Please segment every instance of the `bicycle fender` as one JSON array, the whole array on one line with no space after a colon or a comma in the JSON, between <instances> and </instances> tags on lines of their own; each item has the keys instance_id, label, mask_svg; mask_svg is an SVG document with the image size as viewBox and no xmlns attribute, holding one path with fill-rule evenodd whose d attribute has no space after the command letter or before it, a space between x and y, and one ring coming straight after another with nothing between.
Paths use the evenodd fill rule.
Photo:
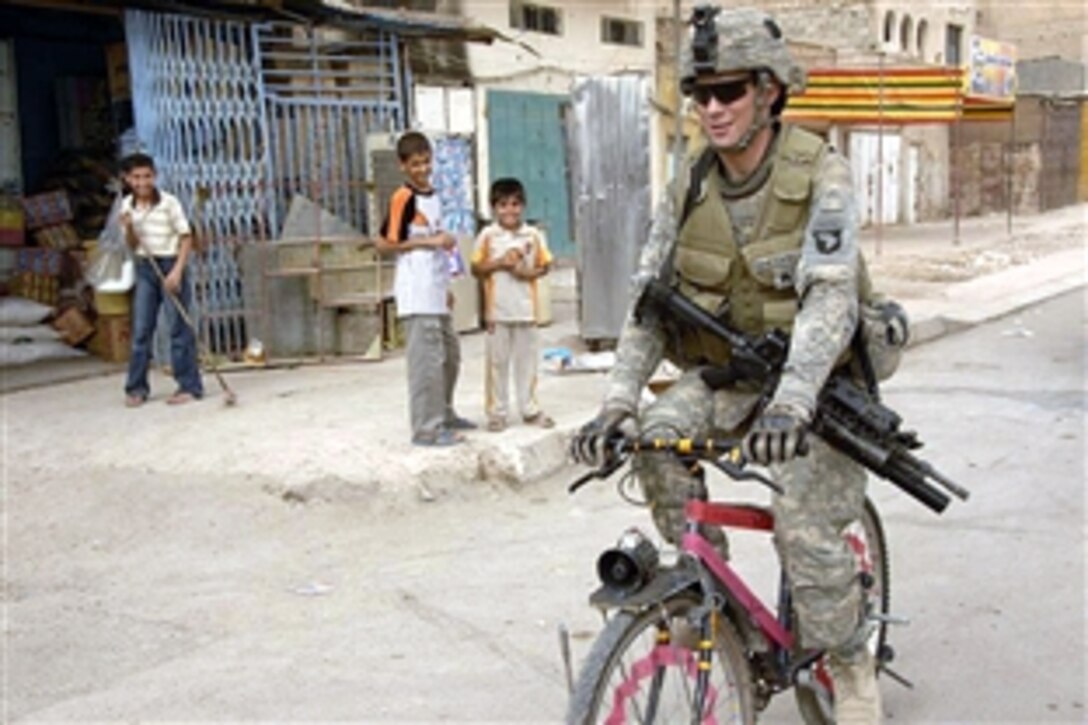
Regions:
<instances>
[{"instance_id":1,"label":"bicycle fender","mask_svg":"<svg viewBox=\"0 0 1088 725\"><path fill-rule=\"evenodd\" d=\"M589 603L593 606L603 609L641 609L647 606L664 600L677 593L700 583L698 571L691 567L674 566L659 569L651 579L639 588L633 589L620 589L602 586L590 594Z\"/></svg>"}]
</instances>

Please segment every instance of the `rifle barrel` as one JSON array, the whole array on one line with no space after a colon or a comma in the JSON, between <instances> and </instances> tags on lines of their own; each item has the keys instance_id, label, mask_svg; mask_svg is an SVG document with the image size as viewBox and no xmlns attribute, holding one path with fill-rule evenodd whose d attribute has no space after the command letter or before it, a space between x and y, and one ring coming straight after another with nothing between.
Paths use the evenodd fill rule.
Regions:
<instances>
[{"instance_id":1,"label":"rifle barrel","mask_svg":"<svg viewBox=\"0 0 1088 725\"><path fill-rule=\"evenodd\" d=\"M919 472L924 477L931 478L962 501L967 501L970 495L970 491L956 483L936 470L936 468L926 461L921 460L906 452L902 452L900 455L908 464Z\"/></svg>"},{"instance_id":2,"label":"rifle barrel","mask_svg":"<svg viewBox=\"0 0 1088 725\"><path fill-rule=\"evenodd\" d=\"M829 444L849 455L868 469L897 486L936 513L942 513L952 500L938 489L928 483L923 476L906 465L902 465L902 460L874 455L874 446L856 435L840 422L828 416L822 416L816 432L827 440Z\"/></svg>"}]
</instances>

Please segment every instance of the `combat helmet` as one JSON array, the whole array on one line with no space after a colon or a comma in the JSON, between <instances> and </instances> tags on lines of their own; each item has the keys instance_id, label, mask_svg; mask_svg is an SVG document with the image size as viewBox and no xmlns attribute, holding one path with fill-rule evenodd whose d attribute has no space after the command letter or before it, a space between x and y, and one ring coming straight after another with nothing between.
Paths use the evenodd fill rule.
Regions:
<instances>
[{"instance_id":1,"label":"combat helmet","mask_svg":"<svg viewBox=\"0 0 1088 725\"><path fill-rule=\"evenodd\" d=\"M681 68L680 89L686 96L690 94L698 76L745 70L755 72L767 70L788 93L799 93L804 89L805 73L793 60L777 23L763 11L752 8L739 8L724 10L714 5L700 5L694 9L691 21L693 28L689 43L685 43L681 50Z\"/></svg>"}]
</instances>

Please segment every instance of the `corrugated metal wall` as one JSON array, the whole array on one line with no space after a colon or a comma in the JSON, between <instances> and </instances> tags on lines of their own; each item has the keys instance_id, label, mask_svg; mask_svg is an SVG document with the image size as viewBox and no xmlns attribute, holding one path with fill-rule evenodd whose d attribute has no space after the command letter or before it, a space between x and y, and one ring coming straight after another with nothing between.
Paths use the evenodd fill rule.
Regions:
<instances>
[{"instance_id":1,"label":"corrugated metal wall","mask_svg":"<svg viewBox=\"0 0 1088 725\"><path fill-rule=\"evenodd\" d=\"M1083 202L1088 200L1088 99L1081 99L1080 104L1080 151L1079 155L1080 161L1080 167L1077 199Z\"/></svg>"},{"instance_id":2,"label":"corrugated metal wall","mask_svg":"<svg viewBox=\"0 0 1088 725\"><path fill-rule=\"evenodd\" d=\"M577 241L581 297L581 337L590 340L614 340L618 338L630 299L632 277L636 271L639 254L648 232L651 213L649 111L650 79L643 74L579 79L572 93L571 108L568 118L568 138L573 194L575 237Z\"/></svg>"}]
</instances>

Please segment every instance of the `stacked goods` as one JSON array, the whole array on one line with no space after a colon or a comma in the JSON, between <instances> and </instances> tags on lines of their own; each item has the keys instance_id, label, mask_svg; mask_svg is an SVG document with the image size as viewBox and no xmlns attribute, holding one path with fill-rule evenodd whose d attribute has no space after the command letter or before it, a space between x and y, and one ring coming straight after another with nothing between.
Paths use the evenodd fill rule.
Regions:
<instances>
[{"instance_id":1,"label":"stacked goods","mask_svg":"<svg viewBox=\"0 0 1088 725\"><path fill-rule=\"evenodd\" d=\"M45 360L80 356L85 354L65 342L63 336L68 335L74 339L87 333L86 319L80 320L78 315L66 315L60 324L63 329L59 331L45 322L53 312L51 307L30 300L17 297L0 297L0 368L29 364Z\"/></svg>"},{"instance_id":2,"label":"stacked goods","mask_svg":"<svg viewBox=\"0 0 1088 725\"><path fill-rule=\"evenodd\" d=\"M74 227L68 223L64 223L43 228L34 232L33 236L38 246L57 250L74 249L81 245L81 241Z\"/></svg>"},{"instance_id":3,"label":"stacked goods","mask_svg":"<svg viewBox=\"0 0 1088 725\"><path fill-rule=\"evenodd\" d=\"M16 252L15 272L11 287L14 293L48 306L55 307L59 300L60 285L62 272L65 266L63 253L59 250L42 248L21 248Z\"/></svg>"},{"instance_id":4,"label":"stacked goods","mask_svg":"<svg viewBox=\"0 0 1088 725\"><path fill-rule=\"evenodd\" d=\"M110 362L125 362L129 359L131 348L131 324L129 314L122 315L99 315L95 323L93 336L87 341L87 350L96 356Z\"/></svg>"},{"instance_id":5,"label":"stacked goods","mask_svg":"<svg viewBox=\"0 0 1088 725\"><path fill-rule=\"evenodd\" d=\"M75 229L77 239L88 239L97 237L105 225L113 198L108 188L110 181L115 178L114 164L108 156L99 156L84 152L69 151L63 153L54 160L41 186L45 189L64 193L69 204L68 217L51 223L71 222ZM28 229L38 228L31 226L28 219Z\"/></svg>"},{"instance_id":6,"label":"stacked goods","mask_svg":"<svg viewBox=\"0 0 1088 725\"><path fill-rule=\"evenodd\" d=\"M88 340L95 332L95 327L83 312L76 307L68 307L55 317L52 323L53 328L58 331L62 340L72 346L77 346Z\"/></svg>"},{"instance_id":7,"label":"stacked goods","mask_svg":"<svg viewBox=\"0 0 1088 725\"><path fill-rule=\"evenodd\" d=\"M72 223L73 217L73 210L67 193L61 189L26 197L20 201L24 212L26 229L32 231L34 240L39 246L55 249L71 249L79 246L81 239Z\"/></svg>"},{"instance_id":8,"label":"stacked goods","mask_svg":"<svg viewBox=\"0 0 1088 725\"><path fill-rule=\"evenodd\" d=\"M24 213L15 196L0 192L0 246L23 246L25 239L25 230Z\"/></svg>"},{"instance_id":9,"label":"stacked goods","mask_svg":"<svg viewBox=\"0 0 1088 725\"><path fill-rule=\"evenodd\" d=\"M20 201L25 214L25 223L28 230L35 230L67 222L73 219L72 208L67 193L62 190L58 190L25 197Z\"/></svg>"}]
</instances>

